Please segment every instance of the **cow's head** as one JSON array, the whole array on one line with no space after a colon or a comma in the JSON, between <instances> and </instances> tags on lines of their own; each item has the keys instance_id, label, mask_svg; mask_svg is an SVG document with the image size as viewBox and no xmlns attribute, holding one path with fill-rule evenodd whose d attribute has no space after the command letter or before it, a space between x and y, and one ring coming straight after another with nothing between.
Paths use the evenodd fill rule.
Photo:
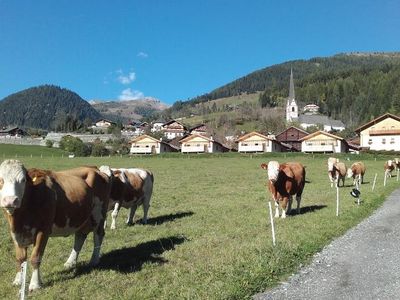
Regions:
<instances>
[{"instance_id":1,"label":"cow's head","mask_svg":"<svg viewBox=\"0 0 400 300\"><path fill-rule=\"evenodd\" d=\"M267 166L268 179L273 183L277 181L278 179L279 172L280 170L280 166L279 162L275 161L270 161Z\"/></svg>"},{"instance_id":2,"label":"cow's head","mask_svg":"<svg viewBox=\"0 0 400 300\"><path fill-rule=\"evenodd\" d=\"M389 167L391 167L393 163L393 161L392 160L388 160L387 163Z\"/></svg>"},{"instance_id":3,"label":"cow's head","mask_svg":"<svg viewBox=\"0 0 400 300\"><path fill-rule=\"evenodd\" d=\"M331 172L333 171L334 167L334 166L338 161L339 163L339 160L335 158L331 157L329 158L328 159L328 171Z\"/></svg>"},{"instance_id":4,"label":"cow's head","mask_svg":"<svg viewBox=\"0 0 400 300\"><path fill-rule=\"evenodd\" d=\"M350 178L353 176L353 172L352 168L348 168L347 171L347 177Z\"/></svg>"},{"instance_id":5,"label":"cow's head","mask_svg":"<svg viewBox=\"0 0 400 300\"><path fill-rule=\"evenodd\" d=\"M24 193L26 182L26 170L20 161L16 160L4 160L0 165L0 206L6 209L9 214L13 213L15 209L20 207Z\"/></svg>"}]
</instances>

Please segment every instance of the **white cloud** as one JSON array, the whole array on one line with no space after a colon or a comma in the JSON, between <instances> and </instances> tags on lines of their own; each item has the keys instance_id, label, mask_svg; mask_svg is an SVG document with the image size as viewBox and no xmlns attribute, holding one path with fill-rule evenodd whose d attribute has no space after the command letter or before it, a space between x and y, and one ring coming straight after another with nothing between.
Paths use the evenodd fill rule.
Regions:
<instances>
[{"instance_id":1,"label":"white cloud","mask_svg":"<svg viewBox=\"0 0 400 300\"><path fill-rule=\"evenodd\" d=\"M148 56L148 54L144 52L140 52L136 55L139 57L143 58L147 58Z\"/></svg>"},{"instance_id":2,"label":"white cloud","mask_svg":"<svg viewBox=\"0 0 400 300\"><path fill-rule=\"evenodd\" d=\"M133 72L128 73L127 75L123 74L122 70L119 70L116 72L120 74L117 79L120 83L126 85L132 83L136 78L136 74Z\"/></svg>"},{"instance_id":3,"label":"white cloud","mask_svg":"<svg viewBox=\"0 0 400 300\"><path fill-rule=\"evenodd\" d=\"M119 96L118 99L122 101L135 100L142 98L144 98L144 94L141 92L137 90L133 90L130 88L126 88L128 89L124 89Z\"/></svg>"}]
</instances>

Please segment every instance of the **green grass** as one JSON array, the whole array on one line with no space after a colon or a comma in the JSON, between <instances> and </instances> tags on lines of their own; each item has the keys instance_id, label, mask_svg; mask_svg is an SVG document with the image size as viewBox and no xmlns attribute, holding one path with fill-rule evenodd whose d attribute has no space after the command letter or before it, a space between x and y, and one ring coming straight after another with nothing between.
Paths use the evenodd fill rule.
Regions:
<instances>
[{"instance_id":1,"label":"green grass","mask_svg":"<svg viewBox=\"0 0 400 300\"><path fill-rule=\"evenodd\" d=\"M16 158L23 156L32 156L36 157L40 156L51 157L51 156L56 157L60 157L63 155L69 155L66 152L57 148L51 148L40 146L28 146L8 144L0 144L0 159L4 159L6 157L11 157Z\"/></svg>"},{"instance_id":2,"label":"green grass","mask_svg":"<svg viewBox=\"0 0 400 300\"><path fill-rule=\"evenodd\" d=\"M91 236L86 242L80 256L78 268L72 271L64 270L63 265L72 247L73 237L50 239L44 256L42 268L44 288L30 296L36 299L244 299L273 286L297 270L299 266L310 261L312 255L333 239L341 235L373 212L400 183L392 177L383 188L383 163L386 157L342 155L341 160L348 158L364 161L367 167L365 182L361 188L363 204L358 207L349 194L351 189L350 180L346 180L346 187L340 189L341 201L340 216L336 218L336 191L330 187L326 169L327 156L295 154L242 155L234 152L223 155L167 155L159 156L61 159L48 157L38 158L26 156L21 159L27 167L62 169L81 165L106 164L116 167L143 167L154 171L155 183L148 225L125 226L126 210L121 210L115 231L107 230L103 246L100 266L95 269L86 268L93 248ZM267 207L266 174L260 167L261 163L272 159L282 161L299 161L307 166L307 181L302 202L302 214L274 221L277 235L277 245L273 248ZM1 217L0 228L3 240L0 246L0 298L16 299L17 288L10 285L15 276L14 259L14 250L5 220ZM375 173L379 173L375 191L371 192L372 183ZM142 217L142 210L138 209L137 218Z\"/></svg>"}]
</instances>

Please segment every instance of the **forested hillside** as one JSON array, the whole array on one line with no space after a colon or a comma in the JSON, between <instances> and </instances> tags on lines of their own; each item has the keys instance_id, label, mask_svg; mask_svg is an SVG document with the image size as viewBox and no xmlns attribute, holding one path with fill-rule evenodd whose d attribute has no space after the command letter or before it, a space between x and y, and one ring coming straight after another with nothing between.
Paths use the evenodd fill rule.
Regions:
<instances>
[{"instance_id":1,"label":"forested hillside","mask_svg":"<svg viewBox=\"0 0 400 300\"><path fill-rule=\"evenodd\" d=\"M47 130L52 130L73 131L90 124L97 119L101 118L100 113L95 110L89 103L85 101L78 95L72 91L51 85L44 85L27 89L11 95L0 101L0 126L8 126L13 125L25 128L35 128Z\"/></svg>"},{"instance_id":2,"label":"forested hillside","mask_svg":"<svg viewBox=\"0 0 400 300\"><path fill-rule=\"evenodd\" d=\"M296 99L300 106L310 103L318 104L321 108L321 112L334 118L341 119L348 127L353 127L385 112L400 114L400 53L352 53L350 54L341 54L330 57L291 61L259 70L214 90L209 93L186 102L177 101L167 113L172 116L182 116L188 113L205 114L199 109L205 107L199 103L205 103L216 99L260 92L259 103L260 107L284 107L285 100L288 95L290 70L293 69L295 85Z\"/></svg>"}]
</instances>

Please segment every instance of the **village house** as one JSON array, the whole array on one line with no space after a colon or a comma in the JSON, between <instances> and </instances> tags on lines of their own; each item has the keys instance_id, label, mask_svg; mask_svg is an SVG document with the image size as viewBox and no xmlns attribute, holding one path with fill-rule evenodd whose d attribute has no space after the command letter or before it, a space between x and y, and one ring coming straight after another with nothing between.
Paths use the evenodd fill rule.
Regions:
<instances>
[{"instance_id":1,"label":"village house","mask_svg":"<svg viewBox=\"0 0 400 300\"><path fill-rule=\"evenodd\" d=\"M107 128L113 125L116 125L116 123L112 121L105 119L99 119L101 120L97 120L92 128L103 128L101 129Z\"/></svg>"},{"instance_id":2,"label":"village house","mask_svg":"<svg viewBox=\"0 0 400 300\"><path fill-rule=\"evenodd\" d=\"M306 136L300 139L301 143L301 151L309 153L342 153L348 151L348 146L346 141L342 138L333 134L322 131L317 131Z\"/></svg>"},{"instance_id":3,"label":"village house","mask_svg":"<svg viewBox=\"0 0 400 300\"><path fill-rule=\"evenodd\" d=\"M390 151L391 150L396 151L400 151L400 117L389 113L387 113L357 128L355 131L360 137L360 145L361 149L366 149L379 151L384 150Z\"/></svg>"},{"instance_id":4,"label":"village house","mask_svg":"<svg viewBox=\"0 0 400 300\"><path fill-rule=\"evenodd\" d=\"M168 152L176 152L179 150L168 143L161 140L159 140L147 135L142 135L138 137L137 137L129 142L131 144L130 153L131 154L158 154Z\"/></svg>"},{"instance_id":5,"label":"village house","mask_svg":"<svg viewBox=\"0 0 400 300\"><path fill-rule=\"evenodd\" d=\"M236 141L238 144L238 152L246 153L263 152L284 152L288 150L284 145L278 141L272 138L254 131L239 137Z\"/></svg>"},{"instance_id":6,"label":"village house","mask_svg":"<svg viewBox=\"0 0 400 300\"><path fill-rule=\"evenodd\" d=\"M276 135L275 139L280 142L291 146L292 150L301 152L301 143L300 139L308 135L309 133L303 130L293 126L291 126L282 132L277 135Z\"/></svg>"},{"instance_id":7,"label":"village house","mask_svg":"<svg viewBox=\"0 0 400 300\"><path fill-rule=\"evenodd\" d=\"M167 139L173 139L177 137L183 137L186 132L187 132L187 128L182 124L179 122L175 120L172 120L164 124L163 125L162 130Z\"/></svg>"},{"instance_id":8,"label":"village house","mask_svg":"<svg viewBox=\"0 0 400 300\"><path fill-rule=\"evenodd\" d=\"M204 136L208 135L208 129L206 125L204 124L199 124L189 129L189 134L193 134L204 135Z\"/></svg>"},{"instance_id":9,"label":"village house","mask_svg":"<svg viewBox=\"0 0 400 300\"><path fill-rule=\"evenodd\" d=\"M225 152L229 150L220 143L216 141L211 137L211 139L203 135L196 134L192 134L185 137L178 142L181 143L181 153L208 153Z\"/></svg>"},{"instance_id":10,"label":"village house","mask_svg":"<svg viewBox=\"0 0 400 300\"><path fill-rule=\"evenodd\" d=\"M11 138L11 137L15 138L19 138L25 136L26 134L26 132L18 127L12 127L6 128L8 127L3 127L0 131L0 137L7 138Z\"/></svg>"},{"instance_id":11,"label":"village house","mask_svg":"<svg viewBox=\"0 0 400 300\"><path fill-rule=\"evenodd\" d=\"M157 120L153 122L151 126L151 129L150 129L152 133L162 131L163 127L163 126L165 123L165 121L163 120Z\"/></svg>"}]
</instances>

